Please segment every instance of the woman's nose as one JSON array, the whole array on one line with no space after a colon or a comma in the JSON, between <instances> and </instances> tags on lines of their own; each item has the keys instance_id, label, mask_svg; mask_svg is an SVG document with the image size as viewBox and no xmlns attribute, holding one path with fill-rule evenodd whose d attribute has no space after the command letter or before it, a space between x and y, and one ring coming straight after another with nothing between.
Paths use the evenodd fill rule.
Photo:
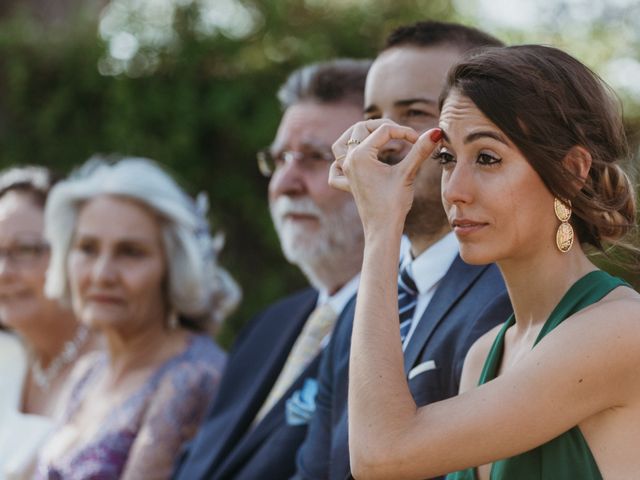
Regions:
<instances>
[{"instance_id":1,"label":"woman's nose","mask_svg":"<svg viewBox=\"0 0 640 480\"><path fill-rule=\"evenodd\" d=\"M102 254L96 259L91 273L94 280L98 283L113 283L117 277L117 270L114 264L113 259L110 254Z\"/></svg>"},{"instance_id":2,"label":"woman's nose","mask_svg":"<svg viewBox=\"0 0 640 480\"><path fill-rule=\"evenodd\" d=\"M473 176L469 167L458 161L453 167L445 168L442 177L442 196L445 203L449 204L470 203L473 197Z\"/></svg>"}]
</instances>

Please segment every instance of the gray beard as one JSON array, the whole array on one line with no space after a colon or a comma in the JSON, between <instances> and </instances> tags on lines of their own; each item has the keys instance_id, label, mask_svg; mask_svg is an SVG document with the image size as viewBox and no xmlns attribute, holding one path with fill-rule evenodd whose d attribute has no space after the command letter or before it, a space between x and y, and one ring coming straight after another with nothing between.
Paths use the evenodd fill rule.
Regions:
<instances>
[{"instance_id":1,"label":"gray beard","mask_svg":"<svg viewBox=\"0 0 640 480\"><path fill-rule=\"evenodd\" d=\"M289 197L281 197L270 205L271 214L284 256L289 262L298 266L313 286L322 290L329 290L353 277L360 269L364 245L364 237L361 223L354 201L347 201L338 209L328 212L323 211L308 197L293 200ZM292 225L283 219L284 213L289 211L312 214L320 219L320 229L315 232L306 231L303 227Z\"/></svg>"}]
</instances>

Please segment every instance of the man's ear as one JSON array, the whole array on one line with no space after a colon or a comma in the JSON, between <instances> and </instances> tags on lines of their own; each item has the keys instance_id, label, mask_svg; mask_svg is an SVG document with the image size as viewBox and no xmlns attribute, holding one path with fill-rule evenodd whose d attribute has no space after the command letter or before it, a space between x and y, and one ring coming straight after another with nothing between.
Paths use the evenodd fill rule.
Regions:
<instances>
[{"instance_id":1,"label":"man's ear","mask_svg":"<svg viewBox=\"0 0 640 480\"><path fill-rule=\"evenodd\" d=\"M574 187L577 192L581 190L587 179L592 162L592 157L589 151L585 148L581 146L573 146L563 159L563 164L565 168L574 179Z\"/></svg>"}]
</instances>

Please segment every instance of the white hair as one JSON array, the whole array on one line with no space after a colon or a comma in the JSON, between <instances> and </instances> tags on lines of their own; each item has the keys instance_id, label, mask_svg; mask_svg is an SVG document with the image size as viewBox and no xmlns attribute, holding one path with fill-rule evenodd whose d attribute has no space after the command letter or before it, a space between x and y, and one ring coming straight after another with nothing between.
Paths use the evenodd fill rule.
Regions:
<instances>
[{"instance_id":1,"label":"white hair","mask_svg":"<svg viewBox=\"0 0 640 480\"><path fill-rule=\"evenodd\" d=\"M67 273L67 259L71 246L79 212L84 202L100 195L116 195L136 200L161 216L163 242L168 269L168 283L169 306L193 328L204 329L210 320L217 326L237 304L240 298L240 289L228 273L217 264L217 256L223 244L222 235L212 237L206 216L208 205L207 197L202 192L195 201L182 190L169 174L153 161L145 158L128 157L113 163L97 157L93 157L66 180L59 183L51 190L45 209L45 235L51 246L51 258L45 286L47 296L68 302L70 294Z\"/></svg>"}]
</instances>

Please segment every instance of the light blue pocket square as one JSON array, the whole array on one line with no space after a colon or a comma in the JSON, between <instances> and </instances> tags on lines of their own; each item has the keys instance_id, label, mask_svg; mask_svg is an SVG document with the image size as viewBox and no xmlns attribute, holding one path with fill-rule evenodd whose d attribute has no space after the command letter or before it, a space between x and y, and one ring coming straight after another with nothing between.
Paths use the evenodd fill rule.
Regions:
<instances>
[{"instance_id":1,"label":"light blue pocket square","mask_svg":"<svg viewBox=\"0 0 640 480\"><path fill-rule=\"evenodd\" d=\"M308 424L315 410L316 406L315 400L318 389L318 382L314 379L306 379L302 389L295 391L292 395L286 402L286 420L288 425L295 426Z\"/></svg>"}]
</instances>

